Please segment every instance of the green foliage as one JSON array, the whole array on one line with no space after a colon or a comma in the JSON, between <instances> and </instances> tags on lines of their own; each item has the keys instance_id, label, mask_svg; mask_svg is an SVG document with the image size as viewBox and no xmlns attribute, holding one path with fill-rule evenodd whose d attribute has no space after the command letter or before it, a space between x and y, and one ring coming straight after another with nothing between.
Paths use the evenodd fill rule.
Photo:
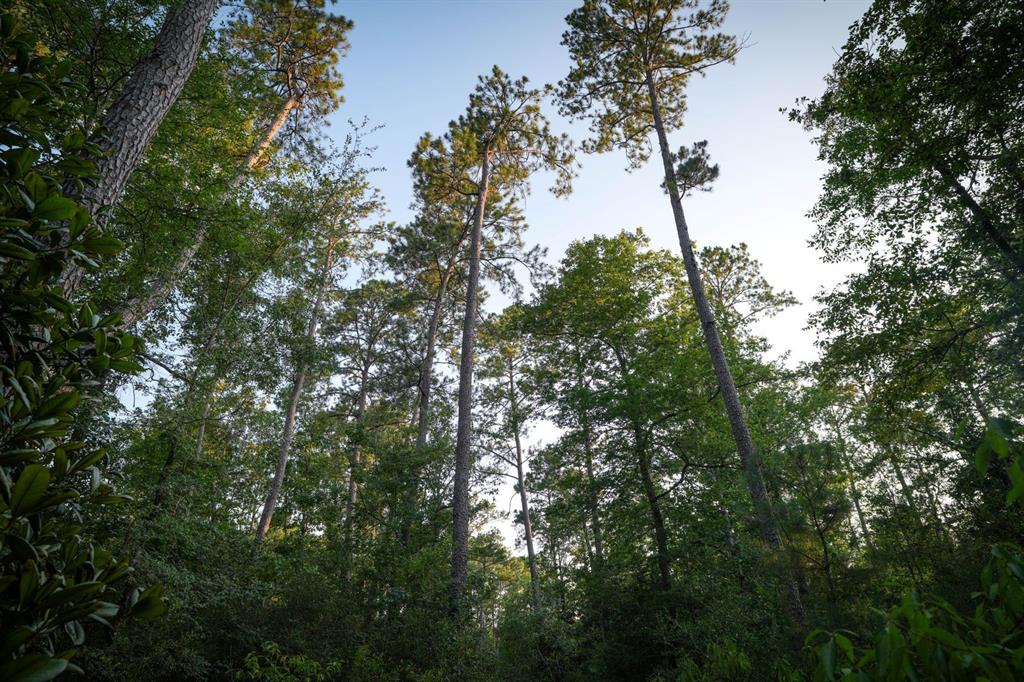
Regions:
<instances>
[{"instance_id":1,"label":"green foliage","mask_svg":"<svg viewBox=\"0 0 1024 682\"><path fill-rule=\"evenodd\" d=\"M0 138L5 147L0 195L0 392L0 520L3 526L0 562L0 676L6 680L47 680L77 667L69 663L93 623L109 627L126 616L154 616L163 611L159 588L135 589L122 597L117 588L131 569L92 539L92 523L102 507L125 502L103 478L99 465L107 453L84 444L72 434L78 409L108 371L135 372L136 339L117 328L117 317L99 315L89 302L73 303L61 296L60 276L74 261L94 268L103 255L119 252L121 244L93 227L89 213L63 192L62 185L74 188L92 177L94 168L77 156L86 146L84 133L75 130L59 141L54 138L64 100L80 96L64 79L70 65L50 56L33 35L22 31L12 14L0 15L0 52L4 60L0 82Z\"/></svg>"},{"instance_id":2,"label":"green foliage","mask_svg":"<svg viewBox=\"0 0 1024 682\"><path fill-rule=\"evenodd\" d=\"M234 679L240 681L293 682L323 682L334 678L341 672L342 664L336 661L324 664L301 655L285 655L277 644L270 642L264 644L260 653L251 653L245 658L243 670L237 672ZM367 655L362 648L357 652L357 661L365 659Z\"/></svg>"},{"instance_id":3,"label":"green foliage","mask_svg":"<svg viewBox=\"0 0 1024 682\"><path fill-rule=\"evenodd\" d=\"M1014 545L996 545L991 551L992 559L981 574L981 591L974 594L977 604L973 614L963 614L943 599L936 597L923 598L913 591L887 614L885 625L876 638L873 646L859 647L851 639L852 633L833 632L817 650L819 662L816 679L848 682L874 680L896 681L907 680L965 681L983 679L1001 682L1019 680L1024 672L1024 630L1020 627L1024 616L1024 551ZM807 637L809 643L822 637L820 630Z\"/></svg>"}]
</instances>

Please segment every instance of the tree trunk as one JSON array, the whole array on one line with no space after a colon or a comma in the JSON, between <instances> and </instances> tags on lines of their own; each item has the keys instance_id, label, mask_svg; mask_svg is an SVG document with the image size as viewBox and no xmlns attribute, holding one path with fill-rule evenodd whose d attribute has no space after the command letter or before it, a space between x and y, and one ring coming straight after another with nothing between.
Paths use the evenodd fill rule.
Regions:
<instances>
[{"instance_id":1,"label":"tree trunk","mask_svg":"<svg viewBox=\"0 0 1024 682\"><path fill-rule=\"evenodd\" d=\"M636 440L636 452L639 471L645 494L648 503L654 530L657 560L661 589L666 593L670 591L672 586L668 542L664 519L660 506L660 501L650 470L650 456L645 443L644 437L638 428L634 426L634 436Z\"/></svg>"},{"instance_id":2,"label":"tree trunk","mask_svg":"<svg viewBox=\"0 0 1024 682\"><path fill-rule=\"evenodd\" d=\"M490 148L486 145L483 152L479 191L471 237L469 271L461 348L454 486L453 495L453 545L451 575L451 608L454 615L461 617L463 609L463 598L468 578L469 503L469 482L472 465L472 394L475 336L477 316L478 290L480 275L480 261L483 225L490 178Z\"/></svg>"},{"instance_id":3,"label":"tree trunk","mask_svg":"<svg viewBox=\"0 0 1024 682\"><path fill-rule=\"evenodd\" d=\"M347 578L351 564L353 549L355 514L355 510L358 499L358 484L359 468L361 457L361 445L357 442L350 454L349 482L345 513L344 538L343 577ZM364 418L368 394L369 360L365 360L362 367L358 397L354 416L357 426L361 426Z\"/></svg>"},{"instance_id":4,"label":"tree trunk","mask_svg":"<svg viewBox=\"0 0 1024 682\"><path fill-rule=\"evenodd\" d=\"M174 291L182 274L186 271L208 235L210 224L206 221L200 221L196 232L167 272L151 281L146 289L141 295L130 300L115 312L122 314L122 323L128 329L143 319L153 310L163 303ZM238 189L248 174L259 165L265 153L276 138L291 112L298 107L299 101L290 97L284 103L257 143L247 156L228 186L229 192Z\"/></svg>"},{"instance_id":5,"label":"tree trunk","mask_svg":"<svg viewBox=\"0 0 1024 682\"><path fill-rule=\"evenodd\" d=\"M426 349L420 370L417 415L417 432L416 449L420 454L426 447L429 430L430 402L437 333L439 329L445 294L456 260L452 260L442 275L428 324ZM415 504L418 488L418 470L414 470L406 489L405 502L405 516L400 534L400 540L404 548L409 546L411 537L412 509Z\"/></svg>"},{"instance_id":6,"label":"tree trunk","mask_svg":"<svg viewBox=\"0 0 1024 682\"><path fill-rule=\"evenodd\" d=\"M704 289L682 207L666 133L661 115L658 95L652 72L647 72L646 77L652 112L664 168L666 188L668 192L688 280L700 320L701 326L738 451L747 486L760 527L762 537L772 550L781 549L781 540L766 491L757 456L733 377L730 371L713 313ZM802 627L807 621L796 581L790 576L786 581L789 609L794 620Z\"/></svg>"},{"instance_id":7,"label":"tree trunk","mask_svg":"<svg viewBox=\"0 0 1024 682\"><path fill-rule=\"evenodd\" d=\"M602 567L604 558L603 549L603 534L600 519L598 492L593 463L592 440L591 428L585 415L583 416L584 460L587 482L594 550L597 567Z\"/></svg>"},{"instance_id":8,"label":"tree trunk","mask_svg":"<svg viewBox=\"0 0 1024 682\"><path fill-rule=\"evenodd\" d=\"M537 566L527 490L525 480L518 408L514 378L514 370L510 359L509 364L509 384L510 414L514 437L516 457L517 479L519 490L524 527L524 534L527 547L528 561L531 579L531 587L534 609L539 608L541 599L539 576Z\"/></svg>"},{"instance_id":9,"label":"tree trunk","mask_svg":"<svg viewBox=\"0 0 1024 682\"><path fill-rule=\"evenodd\" d=\"M256 540L257 546L262 542L268 532L274 511L279 498L283 483L300 400L304 385L307 367L304 360L300 360L296 368L282 435L274 477L257 527ZM327 287L335 242L331 240L328 245L324 258L324 264L312 311L307 326L306 339L311 344L315 341Z\"/></svg>"},{"instance_id":10,"label":"tree trunk","mask_svg":"<svg viewBox=\"0 0 1024 682\"><path fill-rule=\"evenodd\" d=\"M103 214L98 214L98 209L115 205L123 193L129 179L141 160L159 126L180 95L197 61L206 30L221 0L184 0L177 9L168 14L149 54L135 67L124 88L104 116L102 122L103 137L99 142L102 153L96 160L97 182L86 189L84 198L101 226L105 220ZM85 270L77 265L68 269L63 282L64 295L70 296L81 282Z\"/></svg>"}]
</instances>

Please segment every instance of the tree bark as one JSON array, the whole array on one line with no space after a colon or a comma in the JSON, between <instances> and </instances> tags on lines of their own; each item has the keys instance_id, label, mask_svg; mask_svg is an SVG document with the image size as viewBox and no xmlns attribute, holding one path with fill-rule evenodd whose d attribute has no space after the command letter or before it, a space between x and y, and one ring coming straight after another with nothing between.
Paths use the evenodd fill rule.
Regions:
<instances>
[{"instance_id":1,"label":"tree bark","mask_svg":"<svg viewBox=\"0 0 1024 682\"><path fill-rule=\"evenodd\" d=\"M299 360L295 372L274 475L257 528L256 537L257 546L263 541L269 529L274 511L282 488L299 405L305 381L307 368L304 360ZM324 264L312 311L307 326L306 339L311 344L315 341L324 302L335 242L331 240L325 253Z\"/></svg>"},{"instance_id":2,"label":"tree bark","mask_svg":"<svg viewBox=\"0 0 1024 682\"><path fill-rule=\"evenodd\" d=\"M485 145L483 153L478 197L471 234L469 271L461 348L454 486L453 495L453 545L451 575L451 610L456 617L462 617L464 596L468 575L469 507L469 480L472 467L472 396L475 338L480 270L480 261L483 225L490 178L490 147Z\"/></svg>"},{"instance_id":3,"label":"tree bark","mask_svg":"<svg viewBox=\"0 0 1024 682\"><path fill-rule=\"evenodd\" d=\"M665 173L665 183L669 196L685 268L706 343L738 451L747 486L760 527L761 536L772 550L781 550L781 540L766 491L757 456L735 383L728 364L712 310L704 289L688 230L675 177L667 136L661 115L658 95L652 72L647 72L646 78L652 113ZM796 581L789 575L786 581L789 610L795 622L802 626L806 624L806 617Z\"/></svg>"},{"instance_id":4,"label":"tree bark","mask_svg":"<svg viewBox=\"0 0 1024 682\"><path fill-rule=\"evenodd\" d=\"M85 189L84 197L101 227L104 221L104 214L98 214L98 209L115 205L122 195L131 175L139 164L159 126L183 90L197 62L204 35L220 0L185 0L165 19L151 52L135 67L124 88L102 119L103 138L99 142L103 153L96 159L97 183ZM81 282L85 270L76 265L68 269L63 282L64 295L70 296Z\"/></svg>"},{"instance_id":5,"label":"tree bark","mask_svg":"<svg viewBox=\"0 0 1024 682\"><path fill-rule=\"evenodd\" d=\"M517 476L524 527L524 534L527 547L528 561L531 579L531 589L534 609L540 608L541 598L539 576L536 559L530 511L525 479L517 396L516 395L513 364L509 360L509 388L510 410L515 445Z\"/></svg>"}]
</instances>

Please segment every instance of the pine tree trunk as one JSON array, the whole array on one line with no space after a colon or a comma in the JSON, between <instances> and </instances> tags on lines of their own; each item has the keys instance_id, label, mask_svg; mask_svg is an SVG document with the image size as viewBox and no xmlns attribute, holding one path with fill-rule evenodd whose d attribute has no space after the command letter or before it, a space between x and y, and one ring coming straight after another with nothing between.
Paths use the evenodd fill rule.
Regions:
<instances>
[{"instance_id":1,"label":"pine tree trunk","mask_svg":"<svg viewBox=\"0 0 1024 682\"><path fill-rule=\"evenodd\" d=\"M653 118L664 168L666 188L668 192L688 280L721 394L723 398L732 433L736 443L747 486L760 527L762 539L774 550L781 550L781 541L759 466L759 461L743 411L736 386L728 364L712 310L706 295L688 231L672 163L672 158L661 113L657 90L652 73L648 72L646 77ZM796 582L790 575L786 581L790 614L798 625L805 626L806 616Z\"/></svg>"},{"instance_id":2,"label":"pine tree trunk","mask_svg":"<svg viewBox=\"0 0 1024 682\"><path fill-rule=\"evenodd\" d=\"M451 575L451 610L458 619L463 615L463 599L468 577L469 507L469 482L472 466L472 398L475 336L477 317L478 291L480 276L480 261L483 225L490 178L490 149L486 145L483 152L479 191L471 237L469 271L461 348L454 486L453 495L453 545Z\"/></svg>"},{"instance_id":3,"label":"pine tree trunk","mask_svg":"<svg viewBox=\"0 0 1024 682\"><path fill-rule=\"evenodd\" d=\"M163 274L152 280L141 295L130 300L117 311L121 314L123 325L127 328L132 327L165 301L173 293L182 275L187 269L207 238L210 226L207 221L200 221L196 232L189 243L184 247L171 267ZM239 188L249 173L257 168L283 126L291 112L298 107L298 100L290 97L283 104L279 112L264 131L260 139L247 156L228 186L229 193Z\"/></svg>"},{"instance_id":4,"label":"pine tree trunk","mask_svg":"<svg viewBox=\"0 0 1024 682\"><path fill-rule=\"evenodd\" d=\"M115 205L122 195L131 175L139 164L159 126L180 95L196 64L205 33L220 0L185 0L165 19L151 52L133 70L126 85L102 119L103 138L99 142L103 153L96 159L97 182L85 190L84 200L90 205L98 223L103 224L106 215L98 213L99 209ZM63 281L64 294L69 297L79 285L85 270L77 265L68 269Z\"/></svg>"},{"instance_id":5,"label":"pine tree trunk","mask_svg":"<svg viewBox=\"0 0 1024 682\"><path fill-rule=\"evenodd\" d=\"M524 527L524 534L527 547L528 561L531 579L531 588L534 608L539 608L541 599L539 576L536 559L531 519L525 478L517 399L514 378L514 370L510 359L509 366L509 385L510 413L514 437L516 460L517 476Z\"/></svg>"},{"instance_id":6,"label":"pine tree trunk","mask_svg":"<svg viewBox=\"0 0 1024 682\"><path fill-rule=\"evenodd\" d=\"M257 546L263 541L269 529L274 511L278 502L283 484L291 442L294 434L295 424L307 370L305 361L300 360L297 364L282 434L274 476L263 509L256 533L256 542ZM330 241L324 256L324 263L319 284L307 327L306 340L311 344L315 341L324 302L335 242Z\"/></svg>"}]
</instances>

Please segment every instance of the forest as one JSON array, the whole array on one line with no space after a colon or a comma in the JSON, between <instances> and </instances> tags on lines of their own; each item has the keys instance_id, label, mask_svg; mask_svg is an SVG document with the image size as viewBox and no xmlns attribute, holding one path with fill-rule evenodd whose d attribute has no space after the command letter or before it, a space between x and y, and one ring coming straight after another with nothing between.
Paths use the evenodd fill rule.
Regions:
<instances>
[{"instance_id":1,"label":"forest","mask_svg":"<svg viewBox=\"0 0 1024 682\"><path fill-rule=\"evenodd\" d=\"M823 170L805 239L821 261L847 268L838 284L821 283L805 327L816 357L798 362L776 352L761 323L799 303L795 294L771 282L755 248L727 242L689 209L698 199L715 211L716 141L690 138L688 95L743 60L756 37L730 34L726 0L574 0L558 29L568 69L548 85L475 54L477 81L441 128L424 127L401 172L411 192L410 219L394 220L378 180L382 119L327 125L344 107L346 64L361 48L344 2L286 0L3 0L0 16L0 680L661 681L1024 680L1024 0L872 0L844 35L815 90L773 112L811 144ZM527 225L530 192L568 197L596 156L613 157L621 176L653 166L660 182L657 223L582 230L562 253L545 253L533 235L559 225ZM433 2L428 11L455 14L469 5ZM630 210L629 193L604 198Z\"/></svg>"}]
</instances>

